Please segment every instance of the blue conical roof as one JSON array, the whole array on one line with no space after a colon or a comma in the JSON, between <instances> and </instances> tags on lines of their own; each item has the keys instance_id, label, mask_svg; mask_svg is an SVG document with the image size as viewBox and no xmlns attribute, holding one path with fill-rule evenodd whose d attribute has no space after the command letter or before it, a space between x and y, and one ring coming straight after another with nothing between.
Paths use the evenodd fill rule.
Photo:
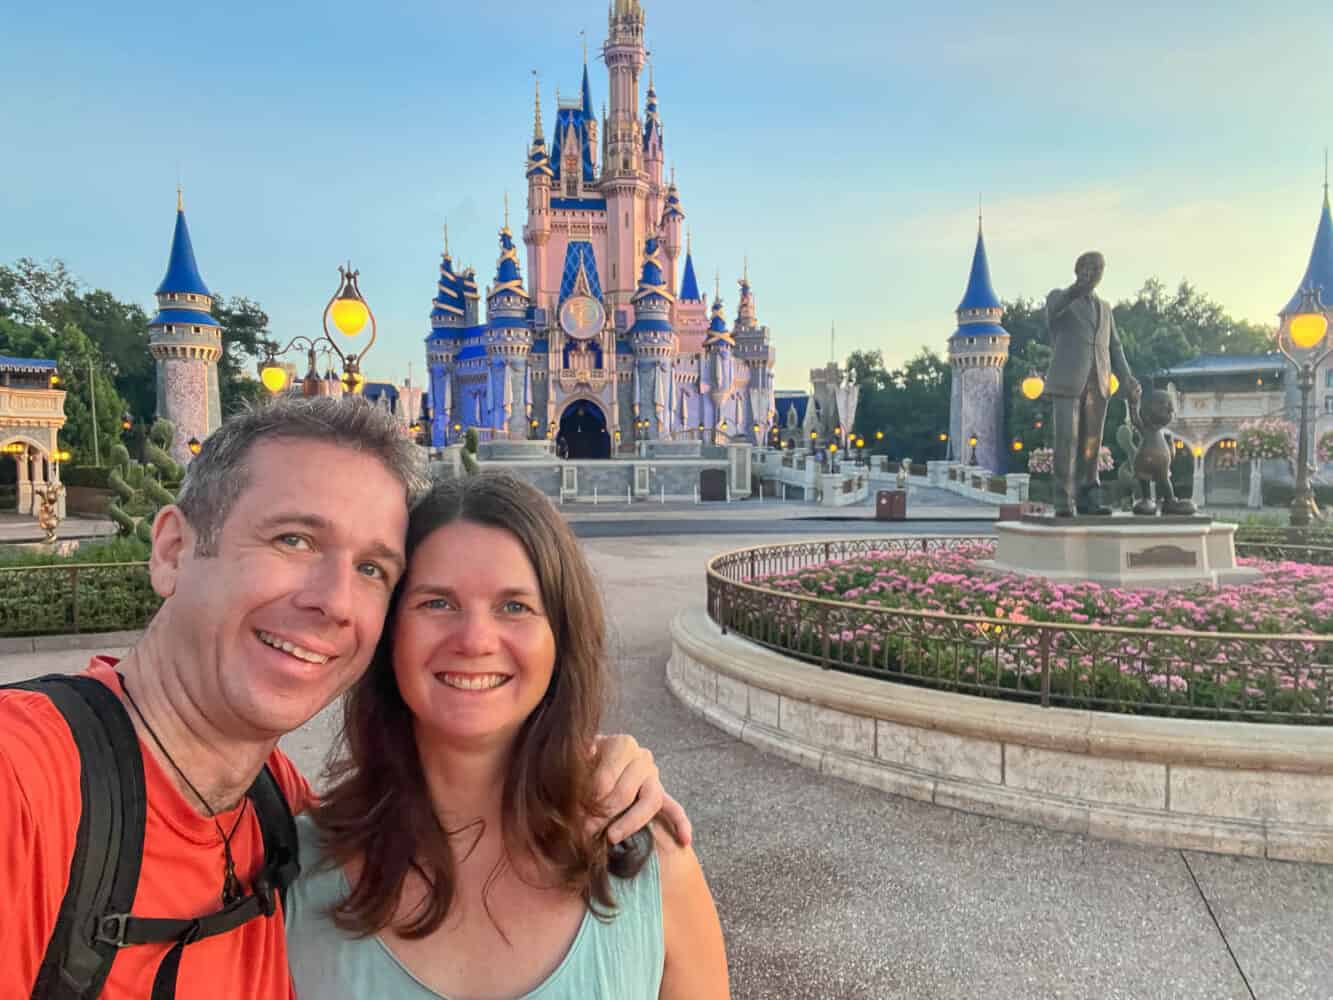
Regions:
<instances>
[{"instance_id":1,"label":"blue conical roof","mask_svg":"<svg viewBox=\"0 0 1333 1000\"><path fill-rule=\"evenodd\" d=\"M681 289L679 298L684 301L701 301L704 297L700 294L692 258L692 253L687 252L687 256L685 264Z\"/></svg>"},{"instance_id":2,"label":"blue conical roof","mask_svg":"<svg viewBox=\"0 0 1333 1000\"><path fill-rule=\"evenodd\" d=\"M523 297L528 297L523 287L516 246L510 230L507 225L499 232L500 252L497 263L497 272L489 294L493 297L503 292L511 292Z\"/></svg>"},{"instance_id":3,"label":"blue conical roof","mask_svg":"<svg viewBox=\"0 0 1333 1000\"><path fill-rule=\"evenodd\" d=\"M585 121L594 121L595 119L589 80L588 69L586 62L583 67L582 86L582 108L583 116Z\"/></svg>"},{"instance_id":4,"label":"blue conical roof","mask_svg":"<svg viewBox=\"0 0 1333 1000\"><path fill-rule=\"evenodd\" d=\"M183 208L178 209L167 271L155 294L185 293L212 296L199 273Z\"/></svg>"},{"instance_id":5,"label":"blue conical roof","mask_svg":"<svg viewBox=\"0 0 1333 1000\"><path fill-rule=\"evenodd\" d=\"M979 226L978 233L968 285L963 298L957 310L1003 309L1003 305L992 285L983 235Z\"/></svg>"},{"instance_id":6,"label":"blue conical roof","mask_svg":"<svg viewBox=\"0 0 1333 1000\"><path fill-rule=\"evenodd\" d=\"M1330 213L1330 203L1326 186L1322 209L1308 265L1300 286L1279 315L1285 316L1297 312L1301 305L1302 291L1311 287L1319 291L1325 308L1333 308L1333 217Z\"/></svg>"}]
</instances>

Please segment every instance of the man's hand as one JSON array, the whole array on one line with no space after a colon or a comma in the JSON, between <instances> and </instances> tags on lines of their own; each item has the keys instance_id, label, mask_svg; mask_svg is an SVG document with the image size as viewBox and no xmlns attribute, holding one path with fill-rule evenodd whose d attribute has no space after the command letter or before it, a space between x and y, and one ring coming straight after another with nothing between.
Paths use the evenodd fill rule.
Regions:
<instances>
[{"instance_id":1,"label":"man's hand","mask_svg":"<svg viewBox=\"0 0 1333 1000\"><path fill-rule=\"evenodd\" d=\"M589 834L604 833L611 844L618 844L645 827L655 818L664 823L681 846L688 846L692 839L692 826L683 808L665 792L651 751L641 747L633 737L626 735L598 736L595 749L596 767L593 778L598 798L603 807L601 815L589 818Z\"/></svg>"}]
</instances>

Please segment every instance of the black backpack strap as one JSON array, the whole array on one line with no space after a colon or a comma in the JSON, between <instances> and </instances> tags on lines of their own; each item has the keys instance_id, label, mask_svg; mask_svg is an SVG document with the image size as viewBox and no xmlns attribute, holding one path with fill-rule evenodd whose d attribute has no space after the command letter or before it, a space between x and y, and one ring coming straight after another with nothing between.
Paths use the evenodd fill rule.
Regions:
<instances>
[{"instance_id":1,"label":"black backpack strap","mask_svg":"<svg viewBox=\"0 0 1333 1000\"><path fill-rule=\"evenodd\" d=\"M151 1000L173 1000L183 948L196 941L229 932L255 918L272 916L279 898L285 903L287 889L299 872L298 843L295 824L288 802L267 764L247 793L254 808L263 838L265 861L248 895L217 912L193 919L156 918L138 917L125 910L107 912L99 921L97 935L99 940L115 948L151 943L174 942L159 966L154 978Z\"/></svg>"},{"instance_id":2,"label":"black backpack strap","mask_svg":"<svg viewBox=\"0 0 1333 1000\"><path fill-rule=\"evenodd\" d=\"M146 810L145 782L138 739L127 713L115 694L97 679L84 676L49 675L9 687L46 695L66 720L80 756L81 811L66 891L32 992L33 1000L87 1000L99 996L119 948L99 938L99 919L105 912L125 912L132 906L139 879Z\"/></svg>"}]
</instances>

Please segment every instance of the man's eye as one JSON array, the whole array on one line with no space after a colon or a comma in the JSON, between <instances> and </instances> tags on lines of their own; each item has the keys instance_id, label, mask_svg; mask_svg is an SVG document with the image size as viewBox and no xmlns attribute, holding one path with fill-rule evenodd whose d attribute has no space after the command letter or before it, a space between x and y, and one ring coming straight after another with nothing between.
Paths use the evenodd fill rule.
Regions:
<instances>
[{"instance_id":1,"label":"man's eye","mask_svg":"<svg viewBox=\"0 0 1333 1000\"><path fill-rule=\"evenodd\" d=\"M373 579L383 580L387 579L387 574L384 568L374 563L361 563L358 569L364 575Z\"/></svg>"},{"instance_id":2,"label":"man's eye","mask_svg":"<svg viewBox=\"0 0 1333 1000\"><path fill-rule=\"evenodd\" d=\"M297 534L285 534L278 537L279 543L287 547L297 549L309 548L309 542L304 536Z\"/></svg>"}]
</instances>

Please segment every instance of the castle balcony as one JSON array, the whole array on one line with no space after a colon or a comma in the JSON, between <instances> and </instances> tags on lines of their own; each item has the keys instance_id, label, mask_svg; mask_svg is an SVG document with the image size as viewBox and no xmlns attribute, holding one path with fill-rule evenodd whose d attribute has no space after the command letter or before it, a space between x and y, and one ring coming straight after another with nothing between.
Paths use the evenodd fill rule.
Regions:
<instances>
[{"instance_id":1,"label":"castle balcony","mask_svg":"<svg viewBox=\"0 0 1333 1000\"><path fill-rule=\"evenodd\" d=\"M1241 421L1283 415L1287 408L1287 400L1284 391L1258 391L1218 393L1214 391L1187 391L1175 390L1175 396L1177 419L1183 423L1218 420L1231 421Z\"/></svg>"}]
</instances>

